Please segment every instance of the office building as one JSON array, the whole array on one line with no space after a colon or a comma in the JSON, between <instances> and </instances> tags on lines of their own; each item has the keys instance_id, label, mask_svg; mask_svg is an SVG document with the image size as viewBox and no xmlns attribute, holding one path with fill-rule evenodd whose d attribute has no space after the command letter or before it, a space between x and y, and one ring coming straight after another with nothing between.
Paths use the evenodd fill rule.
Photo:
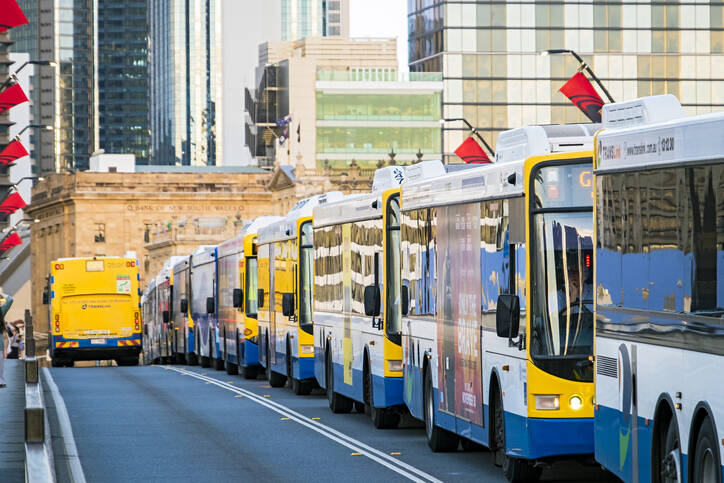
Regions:
<instances>
[{"instance_id":1,"label":"office building","mask_svg":"<svg viewBox=\"0 0 724 483\"><path fill-rule=\"evenodd\" d=\"M446 118L464 118L480 129L482 135L493 145L500 131L528 124L583 122L588 121L558 90L577 70L578 64L570 54L543 56L538 53L548 49L572 49L584 58L617 101L655 94L671 93L680 98L688 115L724 109L724 31L724 6L705 3L644 3L627 1L582 3L556 2L501 3L494 1L476 1L408 0L409 48L409 65L412 72L443 72L443 113ZM451 153L468 134L462 123L452 122L445 125L443 148L450 162L461 162Z\"/></svg>"},{"instance_id":2,"label":"office building","mask_svg":"<svg viewBox=\"0 0 724 483\"><path fill-rule=\"evenodd\" d=\"M282 40L289 41L297 40L307 37L336 36L349 37L349 0L281 0Z\"/></svg>"},{"instance_id":3,"label":"office building","mask_svg":"<svg viewBox=\"0 0 724 483\"><path fill-rule=\"evenodd\" d=\"M147 0L97 0L97 35L98 137L98 146L107 153L122 154L134 154L138 164L148 164L149 145L148 122L148 76L147 72L148 50L148 30L146 20Z\"/></svg>"},{"instance_id":4,"label":"office building","mask_svg":"<svg viewBox=\"0 0 724 483\"><path fill-rule=\"evenodd\" d=\"M248 91L246 109L250 118L246 136L253 154L262 166L269 168L287 165L296 167L301 164L305 170L346 170L352 167L367 169L391 162L405 164L421 159L440 159L440 113L442 84L440 73L414 73L409 76L398 74L397 68L396 43L394 39L307 38L299 41L268 43L260 47L259 70L260 83L254 93Z\"/></svg>"}]
</instances>

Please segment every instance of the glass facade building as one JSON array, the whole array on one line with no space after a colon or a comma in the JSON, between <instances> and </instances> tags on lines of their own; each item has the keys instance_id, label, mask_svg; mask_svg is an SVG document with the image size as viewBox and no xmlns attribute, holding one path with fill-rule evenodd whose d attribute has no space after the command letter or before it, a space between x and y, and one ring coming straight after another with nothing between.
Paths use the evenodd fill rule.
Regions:
<instances>
[{"instance_id":1,"label":"glass facade building","mask_svg":"<svg viewBox=\"0 0 724 483\"><path fill-rule=\"evenodd\" d=\"M349 36L349 0L281 0L282 40L296 40L311 36Z\"/></svg>"},{"instance_id":2,"label":"glass facade building","mask_svg":"<svg viewBox=\"0 0 724 483\"><path fill-rule=\"evenodd\" d=\"M153 164L170 165L217 165L217 148L222 142L222 131L220 110L222 105L221 72L221 38L217 29L221 23L219 0L160 0L148 3L148 18L150 42L148 74L150 95L149 121L151 132L151 153Z\"/></svg>"},{"instance_id":3,"label":"glass facade building","mask_svg":"<svg viewBox=\"0 0 724 483\"><path fill-rule=\"evenodd\" d=\"M98 24L98 79L99 147L107 153L126 154L135 154L137 164L148 164L149 154L148 113L147 34L148 30L146 22L147 0L97 0Z\"/></svg>"},{"instance_id":4,"label":"glass facade building","mask_svg":"<svg viewBox=\"0 0 724 483\"><path fill-rule=\"evenodd\" d=\"M586 118L557 90L577 71L578 63L569 54L540 57L539 52L549 49L571 49L581 54L617 101L655 94L671 93L679 97L688 115L724 109L724 3L697 0L650 2L618 1L596 2L560 1L525 1L507 2L472 0L408 0L409 64L412 72L442 72L444 80L443 113L446 118L466 118L493 146L500 131L528 124L587 122ZM451 153L468 134L461 122L445 124L442 147L449 162L461 162Z\"/></svg>"}]
</instances>

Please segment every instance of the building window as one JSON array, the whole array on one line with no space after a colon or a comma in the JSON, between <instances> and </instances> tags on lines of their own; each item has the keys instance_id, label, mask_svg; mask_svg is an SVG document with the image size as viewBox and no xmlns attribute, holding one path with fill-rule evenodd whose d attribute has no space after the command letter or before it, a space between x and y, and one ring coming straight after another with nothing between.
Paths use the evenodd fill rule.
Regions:
<instances>
[{"instance_id":1,"label":"building window","mask_svg":"<svg viewBox=\"0 0 724 483\"><path fill-rule=\"evenodd\" d=\"M96 243L105 243L105 224L103 223L96 223L95 225L95 229L94 240Z\"/></svg>"}]
</instances>

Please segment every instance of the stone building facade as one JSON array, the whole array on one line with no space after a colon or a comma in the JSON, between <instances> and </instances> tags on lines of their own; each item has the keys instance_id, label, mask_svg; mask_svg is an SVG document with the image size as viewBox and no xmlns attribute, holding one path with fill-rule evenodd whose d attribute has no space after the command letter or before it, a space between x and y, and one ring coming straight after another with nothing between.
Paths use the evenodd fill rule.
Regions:
<instances>
[{"instance_id":1,"label":"stone building facade","mask_svg":"<svg viewBox=\"0 0 724 483\"><path fill-rule=\"evenodd\" d=\"M177 253L163 249L151 258L148 250L161 248L160 231L184 225L189 234L197 227L200 235L220 241L233 235L241 221L273 213L272 195L268 189L271 174L259 168L241 168L211 171L191 168L187 170L125 173L80 172L72 174L52 174L33 189L32 203L25 211L27 216L37 219L31 230L32 309L38 332L47 334L48 320L41 299L50 261L63 257L122 256L133 251L140 262L142 285L146 276L154 276L157 258L189 252L187 245L176 245ZM209 231L208 226L217 227Z\"/></svg>"}]
</instances>

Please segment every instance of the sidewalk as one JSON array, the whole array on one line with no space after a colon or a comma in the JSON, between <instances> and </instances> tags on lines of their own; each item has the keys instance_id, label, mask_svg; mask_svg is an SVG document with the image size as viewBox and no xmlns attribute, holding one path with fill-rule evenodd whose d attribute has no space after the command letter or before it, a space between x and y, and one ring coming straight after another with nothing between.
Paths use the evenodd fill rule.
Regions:
<instances>
[{"instance_id":1,"label":"sidewalk","mask_svg":"<svg viewBox=\"0 0 724 483\"><path fill-rule=\"evenodd\" d=\"M8 386L0 391L0 480L4 483L23 483L25 479L24 464L25 453L24 440L24 421L25 389L23 360L4 360L4 376Z\"/></svg>"}]
</instances>

